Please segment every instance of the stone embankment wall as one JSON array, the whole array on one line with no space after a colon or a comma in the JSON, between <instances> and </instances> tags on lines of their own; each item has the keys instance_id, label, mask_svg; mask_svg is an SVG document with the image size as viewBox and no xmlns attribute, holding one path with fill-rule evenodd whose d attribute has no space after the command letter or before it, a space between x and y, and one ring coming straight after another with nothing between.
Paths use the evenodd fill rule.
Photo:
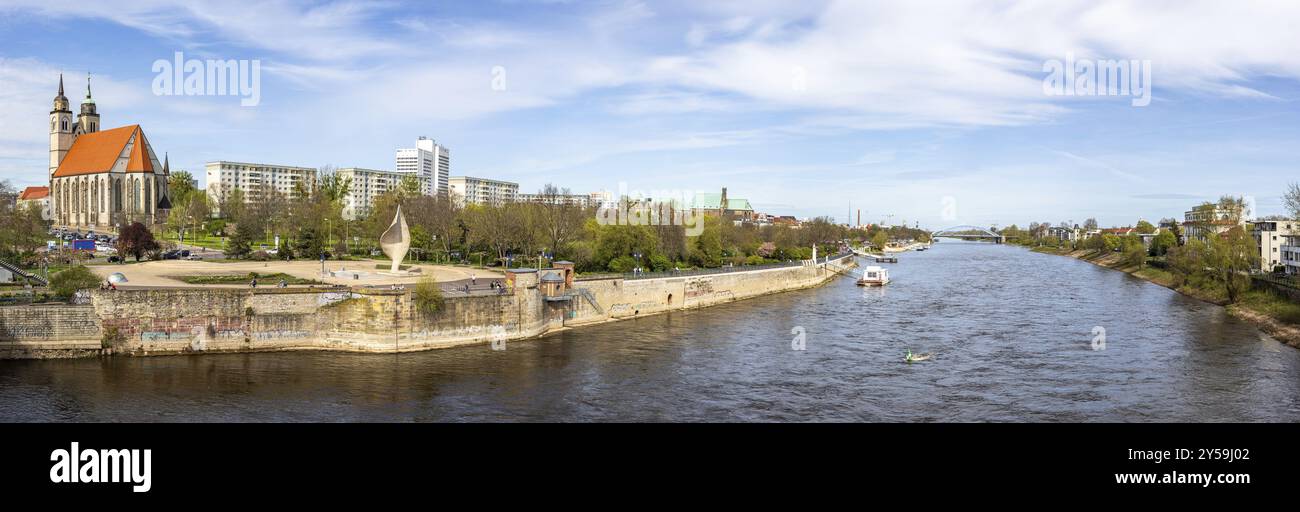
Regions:
<instances>
[{"instance_id":1,"label":"stone embankment wall","mask_svg":"<svg viewBox=\"0 0 1300 512\"><path fill-rule=\"evenodd\" d=\"M707 306L777 292L817 286L837 275L822 265L809 265L695 276L629 280L619 279L578 281L566 300L548 300L538 288L536 274L520 276L510 294L448 298L437 313L422 312L411 290L218 289L214 288L92 291L92 305L45 305L0 307L0 358L69 357L109 354L139 355L290 350L335 350L361 352L403 352L535 337L557 328ZM851 267L851 256L832 263Z\"/></svg>"}]
</instances>

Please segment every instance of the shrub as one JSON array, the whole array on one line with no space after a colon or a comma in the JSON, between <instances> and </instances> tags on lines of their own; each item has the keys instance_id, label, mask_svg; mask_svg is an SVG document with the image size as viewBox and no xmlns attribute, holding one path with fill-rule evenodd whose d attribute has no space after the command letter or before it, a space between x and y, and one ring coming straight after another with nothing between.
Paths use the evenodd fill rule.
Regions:
<instances>
[{"instance_id":1,"label":"shrub","mask_svg":"<svg viewBox=\"0 0 1300 512\"><path fill-rule=\"evenodd\" d=\"M671 261L665 256L657 254L650 258L650 265L652 270L658 272L669 270L672 265Z\"/></svg>"},{"instance_id":2,"label":"shrub","mask_svg":"<svg viewBox=\"0 0 1300 512\"><path fill-rule=\"evenodd\" d=\"M613 272L623 273L630 272L637 266L637 261L630 256L620 256L610 261L608 265L608 269Z\"/></svg>"},{"instance_id":3,"label":"shrub","mask_svg":"<svg viewBox=\"0 0 1300 512\"><path fill-rule=\"evenodd\" d=\"M444 305L444 298L441 289L435 280L431 277L423 277L417 284L414 295L414 299L417 309L421 312L428 314L436 313L442 309Z\"/></svg>"},{"instance_id":4,"label":"shrub","mask_svg":"<svg viewBox=\"0 0 1300 512\"><path fill-rule=\"evenodd\" d=\"M97 288L102 280L85 266L76 266L60 272L52 276L50 286L57 296L67 298L73 296L78 290Z\"/></svg>"}]
</instances>

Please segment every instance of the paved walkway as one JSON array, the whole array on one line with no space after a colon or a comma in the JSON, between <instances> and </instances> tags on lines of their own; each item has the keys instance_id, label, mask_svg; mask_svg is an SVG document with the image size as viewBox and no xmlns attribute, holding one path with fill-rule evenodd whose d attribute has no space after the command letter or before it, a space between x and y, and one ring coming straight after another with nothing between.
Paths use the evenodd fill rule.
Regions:
<instances>
[{"instance_id":1,"label":"paved walkway","mask_svg":"<svg viewBox=\"0 0 1300 512\"><path fill-rule=\"evenodd\" d=\"M331 285L366 286L389 286L394 285L415 286L423 276L430 275L440 283L455 283L469 280L472 275L478 280L476 288L487 288L489 279L500 279L505 276L500 271L440 265L410 265L422 271L415 276L388 276L375 266L381 262L368 260L352 261L327 261L324 266L330 271L348 270L364 273L364 279L322 277L320 261L270 261L266 262L248 261L231 262L164 260L125 264L89 265L90 270L103 277L119 271L127 277L128 282L117 286L122 289L141 288L193 288L197 287L240 288L248 287L248 283L221 285L194 285L179 281L179 277L203 275L231 275L246 276L251 272L262 274L282 273ZM267 280L259 280L259 286L272 287L277 283Z\"/></svg>"}]
</instances>

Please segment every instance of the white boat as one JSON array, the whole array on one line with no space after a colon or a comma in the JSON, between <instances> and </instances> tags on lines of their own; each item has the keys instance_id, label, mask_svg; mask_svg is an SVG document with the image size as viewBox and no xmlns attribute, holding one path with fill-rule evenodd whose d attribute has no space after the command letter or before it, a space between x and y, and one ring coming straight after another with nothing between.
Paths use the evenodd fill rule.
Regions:
<instances>
[{"instance_id":1,"label":"white boat","mask_svg":"<svg viewBox=\"0 0 1300 512\"><path fill-rule=\"evenodd\" d=\"M855 283L860 286L882 286L889 283L889 279L888 270L883 267L877 266L867 266L862 273L862 277Z\"/></svg>"}]
</instances>

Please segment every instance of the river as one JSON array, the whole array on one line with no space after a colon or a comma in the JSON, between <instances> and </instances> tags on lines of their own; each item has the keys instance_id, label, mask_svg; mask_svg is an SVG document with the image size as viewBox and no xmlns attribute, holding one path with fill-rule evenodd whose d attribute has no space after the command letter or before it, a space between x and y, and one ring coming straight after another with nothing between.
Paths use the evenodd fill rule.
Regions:
<instances>
[{"instance_id":1,"label":"river","mask_svg":"<svg viewBox=\"0 0 1300 512\"><path fill-rule=\"evenodd\" d=\"M534 340L509 342L503 352L480 346L395 355L299 352L0 362L0 421L919 421L1071 422L1082 421L1300 421L1300 351L1281 344L1222 309L1122 273L1070 258L1033 253L1017 247L944 240L929 251L904 253L890 268L893 282L885 288L863 289L846 277L814 289L779 294L703 309L578 328ZM931 361L909 364L902 360L906 350L934 353ZM804 331L806 350L791 350L792 328ZM1105 349L1093 350L1095 326L1105 329Z\"/></svg>"}]
</instances>

